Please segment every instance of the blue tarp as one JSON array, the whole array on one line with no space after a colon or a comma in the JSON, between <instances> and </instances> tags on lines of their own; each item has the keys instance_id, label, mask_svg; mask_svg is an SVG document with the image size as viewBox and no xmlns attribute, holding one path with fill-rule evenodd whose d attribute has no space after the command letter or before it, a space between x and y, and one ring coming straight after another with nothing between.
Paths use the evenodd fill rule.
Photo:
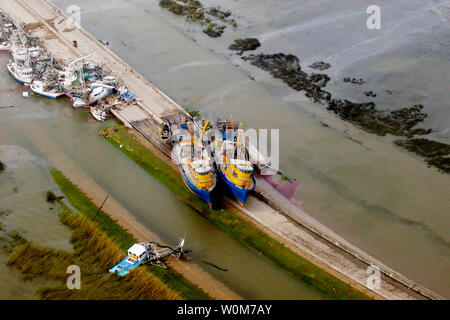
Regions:
<instances>
[{"instance_id":1,"label":"blue tarp","mask_svg":"<svg viewBox=\"0 0 450 320\"><path fill-rule=\"evenodd\" d=\"M127 102L131 100L133 97L134 99L134 94L128 91L124 93L121 96L120 100L123 101Z\"/></svg>"}]
</instances>

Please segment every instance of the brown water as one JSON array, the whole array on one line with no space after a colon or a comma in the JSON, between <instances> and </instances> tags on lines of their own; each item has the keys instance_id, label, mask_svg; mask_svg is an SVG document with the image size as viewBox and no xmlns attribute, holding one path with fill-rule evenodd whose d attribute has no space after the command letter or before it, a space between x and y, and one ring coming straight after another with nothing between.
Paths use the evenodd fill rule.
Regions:
<instances>
[{"instance_id":1,"label":"brown water","mask_svg":"<svg viewBox=\"0 0 450 320\"><path fill-rule=\"evenodd\" d=\"M382 30L369 31L366 27L366 8L373 3L369 0L314 1L310 0L277 2L265 0L257 1L202 1L207 5L219 4L238 15L238 31L227 30L221 38L211 39L201 32L201 28L161 9L156 1L90 1L54 0L62 9L75 2L82 8L82 25L95 36L111 43L111 49L183 106L198 106L203 114L210 117L221 116L243 121L250 128L280 128L281 167L289 177L297 179L301 184L295 198L304 210L357 246L414 280L446 296L450 296L449 203L450 185L448 176L427 167L422 160L394 146L391 137L379 137L368 134L336 118L321 106L308 101L303 94L294 91L265 72L251 66L226 49L235 38L255 36L263 42L257 52L269 53L282 52L298 55L304 68L311 63L322 59L333 64L327 72L333 77L327 89L337 96L358 101L366 100L363 91L372 90L379 95L374 100L380 108L394 109L422 102L429 116L423 125L435 129L431 137L449 143L450 114L448 85L449 63L449 1L425 1L419 0L377 1L382 10ZM346 76L364 78L367 83L360 87L343 84L341 80ZM392 96L386 93L386 89L393 90Z\"/></svg>"},{"instance_id":2,"label":"brown water","mask_svg":"<svg viewBox=\"0 0 450 320\"><path fill-rule=\"evenodd\" d=\"M86 109L73 109L65 98L55 101L36 96L24 99L20 93L0 94L0 106L15 105L15 108L0 110L0 159L7 164L7 169L0 177L0 208L9 213L0 218L7 232L18 231L27 239L42 245L70 250L70 231L58 221L56 208L52 210L45 200L45 192L50 189L59 193L49 174L50 164L38 148L48 143L55 144L97 183L136 216L138 220L154 232L167 243L177 243L180 236L187 234L186 246L193 250L192 259L210 273L241 296L250 299L322 299L318 293L290 276L257 253L243 247L193 210L117 150L97 135L102 125L92 120ZM3 262L0 266L0 298L33 298L34 289L47 282L24 282L16 271L6 267ZM0 70L0 88L17 88L18 86L5 70ZM224 272L204 264L204 260L229 270ZM0 252L0 262L6 261L6 255ZM4 55L0 57L2 64L8 57Z\"/></svg>"}]
</instances>

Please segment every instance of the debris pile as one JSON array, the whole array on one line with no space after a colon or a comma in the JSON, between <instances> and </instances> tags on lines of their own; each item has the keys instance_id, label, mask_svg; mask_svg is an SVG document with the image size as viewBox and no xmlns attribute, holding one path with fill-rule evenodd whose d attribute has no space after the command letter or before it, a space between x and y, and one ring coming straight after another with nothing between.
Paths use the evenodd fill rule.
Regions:
<instances>
[{"instance_id":1,"label":"debris pile","mask_svg":"<svg viewBox=\"0 0 450 320\"><path fill-rule=\"evenodd\" d=\"M54 58L45 48L40 45L40 39L30 35L32 31L43 27L43 23L31 23L17 28L5 13L0 12L0 50L10 51L12 59L7 66L10 73L18 82L29 86L34 93L46 97L55 99L63 95L69 96L74 107L90 107L91 114L97 121L103 121L107 119L107 112L121 104L133 104L137 102L134 96L124 85L122 80L117 78L112 72L89 61L89 56L72 59L68 61L60 61Z\"/></svg>"}]
</instances>

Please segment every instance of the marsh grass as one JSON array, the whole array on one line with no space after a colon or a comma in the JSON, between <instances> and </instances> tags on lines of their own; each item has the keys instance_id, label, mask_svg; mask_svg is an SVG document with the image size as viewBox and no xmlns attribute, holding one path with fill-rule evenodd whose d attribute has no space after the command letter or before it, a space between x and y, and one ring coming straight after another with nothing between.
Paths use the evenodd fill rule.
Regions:
<instances>
[{"instance_id":1,"label":"marsh grass","mask_svg":"<svg viewBox=\"0 0 450 320\"><path fill-rule=\"evenodd\" d=\"M253 224L226 209L220 210L212 210L202 201L185 188L181 176L162 160L138 141L129 133L127 128L122 126L107 127L102 130L102 136L118 149L124 153L142 168L202 215L242 244L259 253L288 272L292 276L315 289L326 298L333 299L370 299L367 295L345 283L292 251L260 230Z\"/></svg>"},{"instance_id":2,"label":"marsh grass","mask_svg":"<svg viewBox=\"0 0 450 320\"><path fill-rule=\"evenodd\" d=\"M106 272L123 258L123 253L121 249L105 232L100 230L97 225L87 218L71 211L68 207L60 203L62 209L59 214L61 221L72 230L71 242L74 249L73 253L51 248L39 247L27 241L12 252L7 261L8 265L16 267L23 273L25 278L30 278L41 276L60 282L57 286L38 289L38 295L43 299L86 299L98 300L109 299L119 299L170 300L181 299L180 295L144 269L133 270L127 277L122 277ZM66 268L71 265L76 265L80 267L81 273L81 290L68 290L66 283L68 276Z\"/></svg>"},{"instance_id":3,"label":"marsh grass","mask_svg":"<svg viewBox=\"0 0 450 320\"><path fill-rule=\"evenodd\" d=\"M145 266L131 271L139 273L147 272L158 279L174 292L182 298L200 300L210 299L210 297L199 288L190 282L178 273L171 269L164 269L154 266ZM69 202L90 221L97 214L98 208L83 192L58 170L52 169L51 173L54 180ZM114 242L120 250L120 257L124 257L126 250L131 247L134 243L138 242L131 234L121 227L103 211L99 211L94 222L92 224L102 231L105 237L110 239L110 241ZM109 268L105 268L100 272L106 273ZM113 260L117 262L120 260Z\"/></svg>"}]
</instances>

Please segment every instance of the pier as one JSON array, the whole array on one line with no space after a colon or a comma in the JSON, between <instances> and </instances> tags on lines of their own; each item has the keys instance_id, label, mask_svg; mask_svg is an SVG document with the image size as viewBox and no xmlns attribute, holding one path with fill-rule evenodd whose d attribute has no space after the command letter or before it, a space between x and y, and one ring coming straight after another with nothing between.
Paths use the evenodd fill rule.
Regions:
<instances>
[{"instance_id":1,"label":"pier","mask_svg":"<svg viewBox=\"0 0 450 320\"><path fill-rule=\"evenodd\" d=\"M358 289L375 298L384 299L444 299L438 295L405 277L346 241L297 207L282 198L265 180L258 178L255 195L250 197L246 203L245 208L241 208L235 201L227 198L226 202L237 214L251 220L262 230L281 242L294 252L306 258L338 278L351 284ZM158 127L163 118L186 118L190 115L175 102L152 84L86 31L82 28L66 29L67 15L47 0L0 0L0 7L11 16L17 26L24 24L39 23L43 26L30 32L41 39L41 43L54 57L65 60L90 55L89 60L100 66L105 66L121 78L138 100L136 105L126 105L111 112L128 127L133 129L162 152L160 156L167 162L171 161L168 147L159 140ZM372 265L379 266L381 273L380 289L368 289L365 284L368 277L367 268ZM77 48L72 44L77 41Z\"/></svg>"}]
</instances>

